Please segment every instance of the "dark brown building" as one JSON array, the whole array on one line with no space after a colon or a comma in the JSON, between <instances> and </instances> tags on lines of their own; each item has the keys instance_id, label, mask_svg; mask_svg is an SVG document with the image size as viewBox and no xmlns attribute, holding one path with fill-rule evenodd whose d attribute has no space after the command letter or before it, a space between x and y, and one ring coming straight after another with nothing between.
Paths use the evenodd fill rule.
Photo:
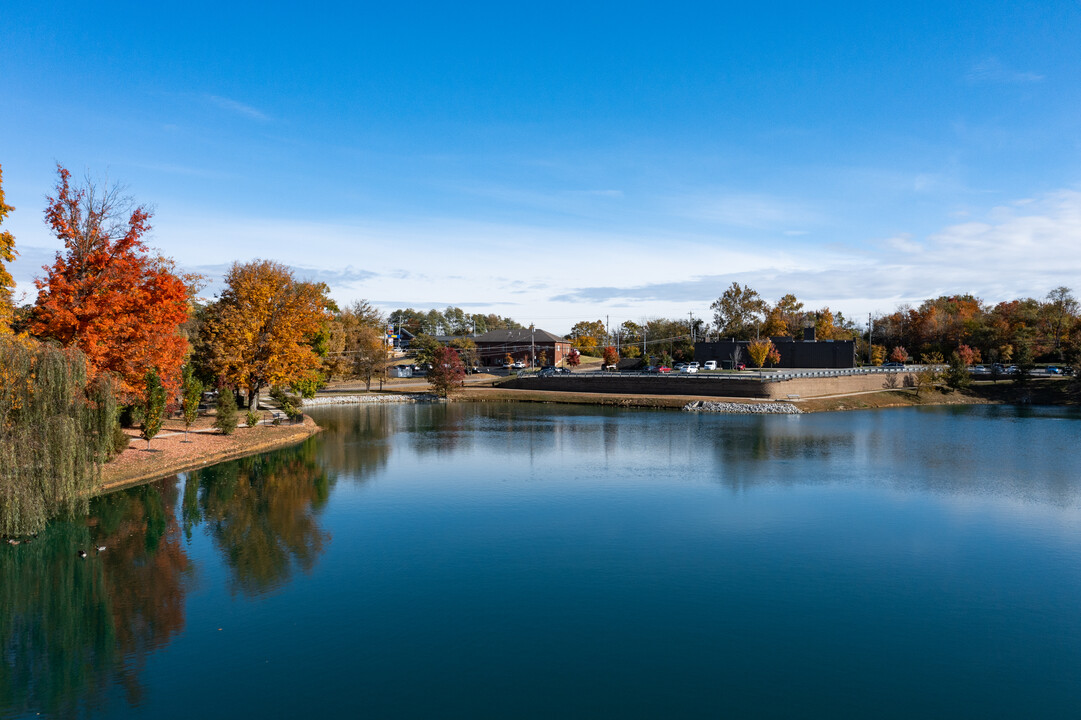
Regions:
<instances>
[{"instance_id":1,"label":"dark brown building","mask_svg":"<svg viewBox=\"0 0 1081 720\"><path fill-rule=\"evenodd\" d=\"M571 346L569 341L543 330L523 328L508 330L494 330L472 338L476 344L479 363L484 366L498 366L503 364L507 354L515 361L521 361L528 365L532 365L534 360L538 366L542 364L542 353L545 365L559 365L570 352Z\"/></svg>"}]
</instances>

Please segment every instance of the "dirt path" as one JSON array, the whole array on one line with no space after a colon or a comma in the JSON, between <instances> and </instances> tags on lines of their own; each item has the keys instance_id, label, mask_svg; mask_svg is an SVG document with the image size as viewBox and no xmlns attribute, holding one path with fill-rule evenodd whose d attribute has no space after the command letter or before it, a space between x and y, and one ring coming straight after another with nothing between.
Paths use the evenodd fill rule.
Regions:
<instances>
[{"instance_id":1,"label":"dirt path","mask_svg":"<svg viewBox=\"0 0 1081 720\"><path fill-rule=\"evenodd\" d=\"M102 491L109 491L159 478L206 465L289 446L300 442L319 431L319 427L306 415L302 423L277 425L261 424L253 428L241 426L230 436L223 435L211 427L214 418L203 416L187 435L180 420L167 420L161 433L153 439L148 450L146 442L140 438L138 429L125 431L133 438L128 448L104 467Z\"/></svg>"}]
</instances>

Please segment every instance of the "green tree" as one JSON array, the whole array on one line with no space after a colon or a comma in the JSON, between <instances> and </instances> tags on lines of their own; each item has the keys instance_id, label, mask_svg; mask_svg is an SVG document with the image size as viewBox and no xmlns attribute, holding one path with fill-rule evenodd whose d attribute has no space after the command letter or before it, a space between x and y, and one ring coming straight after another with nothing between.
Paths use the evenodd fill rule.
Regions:
<instances>
[{"instance_id":1,"label":"green tree","mask_svg":"<svg viewBox=\"0 0 1081 720\"><path fill-rule=\"evenodd\" d=\"M417 334L411 343L410 347L414 351L417 364L422 365L434 365L437 354L442 346L435 338L427 334Z\"/></svg>"},{"instance_id":2,"label":"green tree","mask_svg":"<svg viewBox=\"0 0 1081 720\"><path fill-rule=\"evenodd\" d=\"M231 435L235 430L238 424L238 412L234 390L228 386L220 388L216 406L216 415L213 426L225 435Z\"/></svg>"},{"instance_id":3,"label":"green tree","mask_svg":"<svg viewBox=\"0 0 1081 720\"><path fill-rule=\"evenodd\" d=\"M950 387L956 389L961 389L967 387L971 384L971 376L968 369L968 366L962 354L958 351L954 351L951 355L948 367L945 374L946 384Z\"/></svg>"},{"instance_id":4,"label":"green tree","mask_svg":"<svg viewBox=\"0 0 1081 720\"><path fill-rule=\"evenodd\" d=\"M116 399L113 383L106 377L88 383L87 362L82 353L74 348L60 349L50 345L8 337L0 339L0 536L36 533L43 529L48 519L63 514L85 514L88 500L98 486L100 465L113 455L113 432L116 425Z\"/></svg>"},{"instance_id":5,"label":"green tree","mask_svg":"<svg viewBox=\"0 0 1081 720\"><path fill-rule=\"evenodd\" d=\"M145 397L143 407L143 413L141 437L147 441L147 448L149 449L152 438L156 436L162 428L166 401L166 391L156 370L152 368L146 372L145 381Z\"/></svg>"},{"instance_id":6,"label":"green tree","mask_svg":"<svg viewBox=\"0 0 1081 720\"><path fill-rule=\"evenodd\" d=\"M1033 358L1032 347L1027 343L1022 344L1018 353L1016 362L1017 370L1014 379L1016 384L1022 385L1028 382L1031 378L1032 373L1035 368L1035 364Z\"/></svg>"},{"instance_id":7,"label":"green tree","mask_svg":"<svg viewBox=\"0 0 1081 720\"><path fill-rule=\"evenodd\" d=\"M204 385L195 375L194 367L190 361L184 367L182 375L182 411L185 424L185 432L187 433L198 418L198 410L204 389Z\"/></svg>"},{"instance_id":8,"label":"green tree","mask_svg":"<svg viewBox=\"0 0 1081 720\"><path fill-rule=\"evenodd\" d=\"M710 306L714 313L714 326L721 337L743 340L755 337L757 328L762 321L768 308L766 303L754 289L734 283Z\"/></svg>"}]
</instances>

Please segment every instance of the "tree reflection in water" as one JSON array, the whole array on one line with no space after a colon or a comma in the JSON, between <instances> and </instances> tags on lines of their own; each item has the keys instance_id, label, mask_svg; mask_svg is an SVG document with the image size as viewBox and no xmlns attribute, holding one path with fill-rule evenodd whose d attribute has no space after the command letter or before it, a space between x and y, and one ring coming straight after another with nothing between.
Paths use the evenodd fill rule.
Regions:
<instances>
[{"instance_id":1,"label":"tree reflection in water","mask_svg":"<svg viewBox=\"0 0 1081 720\"><path fill-rule=\"evenodd\" d=\"M185 528L204 522L207 532L222 552L226 563L231 570L230 591L250 596L278 588L289 580L296 568L306 572L314 566L329 538L317 522L317 514L324 507L329 496L331 479L316 458L316 438L295 448L229 462L192 472L188 475L182 508Z\"/></svg>"},{"instance_id":2,"label":"tree reflection in water","mask_svg":"<svg viewBox=\"0 0 1081 720\"><path fill-rule=\"evenodd\" d=\"M324 431L320 436L320 458L324 465L335 469L339 476L349 477L355 482L362 482L372 474L386 466L390 455L391 444L389 438L400 430L402 413L400 406L376 404L365 407L354 406L321 408L318 417L318 422Z\"/></svg>"},{"instance_id":3,"label":"tree reflection in water","mask_svg":"<svg viewBox=\"0 0 1081 720\"><path fill-rule=\"evenodd\" d=\"M130 704L139 704L142 690L137 678L149 654L175 637L184 627L184 598L191 574L173 510L178 495L175 478L99 498L92 502L88 521L53 522L39 537L0 554L0 711L16 713L41 712L66 716L79 714L79 709L101 705L107 688L114 683L122 687ZM80 550L88 553L85 559L78 556Z\"/></svg>"}]
</instances>

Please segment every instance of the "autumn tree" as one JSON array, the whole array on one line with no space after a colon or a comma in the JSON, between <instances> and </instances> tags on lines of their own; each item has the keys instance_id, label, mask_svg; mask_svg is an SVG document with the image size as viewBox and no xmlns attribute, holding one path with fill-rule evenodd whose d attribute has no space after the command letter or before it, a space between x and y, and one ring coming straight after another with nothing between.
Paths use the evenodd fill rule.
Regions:
<instances>
[{"instance_id":1,"label":"autumn tree","mask_svg":"<svg viewBox=\"0 0 1081 720\"><path fill-rule=\"evenodd\" d=\"M771 341L769 351L767 354L766 361L772 368L781 362L781 357L778 348Z\"/></svg>"},{"instance_id":2,"label":"autumn tree","mask_svg":"<svg viewBox=\"0 0 1081 720\"><path fill-rule=\"evenodd\" d=\"M456 350L462 362L468 369L477 366L478 362L478 351L476 343L470 338L465 337L463 338L457 338L451 341L450 346Z\"/></svg>"},{"instance_id":3,"label":"autumn tree","mask_svg":"<svg viewBox=\"0 0 1081 720\"><path fill-rule=\"evenodd\" d=\"M906 362L908 358L908 354L904 347L900 346L896 346L892 350L889 356L889 361L902 364Z\"/></svg>"},{"instance_id":4,"label":"autumn tree","mask_svg":"<svg viewBox=\"0 0 1081 720\"><path fill-rule=\"evenodd\" d=\"M337 374L354 376L365 380L367 388L370 392L373 377L380 375L385 370L387 359L387 340L385 332L385 320L379 311L364 300L359 300L340 312L335 322L334 352L339 353L340 359L333 361Z\"/></svg>"},{"instance_id":5,"label":"autumn tree","mask_svg":"<svg viewBox=\"0 0 1081 720\"><path fill-rule=\"evenodd\" d=\"M759 369L763 366L770 354L770 350L774 348L772 341L768 339L752 340L748 345L747 351L753 365Z\"/></svg>"},{"instance_id":6,"label":"autumn tree","mask_svg":"<svg viewBox=\"0 0 1081 720\"><path fill-rule=\"evenodd\" d=\"M1046 298L1051 332L1055 351L1060 362L1063 358L1062 341L1076 318L1079 310L1079 304L1069 287L1061 286L1049 292ZM0 195L0 212L2 212L2 195Z\"/></svg>"},{"instance_id":7,"label":"autumn tree","mask_svg":"<svg viewBox=\"0 0 1081 720\"><path fill-rule=\"evenodd\" d=\"M941 367L943 360L941 353L936 351L929 353L925 353L921 355L921 366L915 374L914 384L916 397L919 397L923 390L931 390L941 380Z\"/></svg>"},{"instance_id":8,"label":"autumn tree","mask_svg":"<svg viewBox=\"0 0 1081 720\"><path fill-rule=\"evenodd\" d=\"M440 347L435 355L432 369L428 372L427 379L433 391L439 396L445 398L452 392L462 386L465 376L465 369L456 350L448 347Z\"/></svg>"},{"instance_id":9,"label":"autumn tree","mask_svg":"<svg viewBox=\"0 0 1081 720\"><path fill-rule=\"evenodd\" d=\"M575 324L567 338L571 340L572 347L583 354L594 356L599 355L598 348L607 335L604 322L600 320L594 321L582 321Z\"/></svg>"},{"instance_id":10,"label":"autumn tree","mask_svg":"<svg viewBox=\"0 0 1081 720\"><path fill-rule=\"evenodd\" d=\"M321 330L329 316L330 303L327 285L320 283L297 281L287 267L274 261L256 260L246 264L234 263L225 279L226 289L211 309L203 326L204 346L208 353L208 364L223 384L246 388L249 409L257 409L260 390L273 385L289 385L318 377L321 361L310 340Z\"/></svg>"},{"instance_id":11,"label":"autumn tree","mask_svg":"<svg viewBox=\"0 0 1081 720\"><path fill-rule=\"evenodd\" d=\"M565 360L566 365L573 368L579 366L581 361L580 353L577 349L573 349L566 355Z\"/></svg>"},{"instance_id":12,"label":"autumn tree","mask_svg":"<svg viewBox=\"0 0 1081 720\"><path fill-rule=\"evenodd\" d=\"M39 293L29 331L36 336L79 348L86 355L92 377L104 372L116 373L119 393L130 401L143 396L143 380L148 370L156 367L170 396L176 395L188 342L178 329L189 317L189 297L198 285L198 276L179 277L171 261L151 253L141 238L150 230L150 211L122 195L118 185L103 189L88 180L84 187L71 187L69 171L59 165L56 195L49 198L45 216L56 237L65 245L44 277L35 281Z\"/></svg>"},{"instance_id":13,"label":"autumn tree","mask_svg":"<svg viewBox=\"0 0 1081 720\"><path fill-rule=\"evenodd\" d=\"M15 286L14 280L4 263L13 262L18 253L14 250L14 237L10 231L0 230L0 335L11 334L11 323L13 316L12 292ZM0 226L2 226L6 217L14 208L5 204L2 182L2 168L0 168Z\"/></svg>"},{"instance_id":14,"label":"autumn tree","mask_svg":"<svg viewBox=\"0 0 1081 720\"><path fill-rule=\"evenodd\" d=\"M753 289L734 283L715 301L710 305L714 312L714 325L718 333L724 338L748 339L756 335L756 329L764 318L768 307L766 302Z\"/></svg>"},{"instance_id":15,"label":"autumn tree","mask_svg":"<svg viewBox=\"0 0 1081 720\"><path fill-rule=\"evenodd\" d=\"M871 345L871 364L874 366L880 366L885 362L887 350L885 346L876 344Z\"/></svg>"},{"instance_id":16,"label":"autumn tree","mask_svg":"<svg viewBox=\"0 0 1081 720\"><path fill-rule=\"evenodd\" d=\"M603 364L606 366L614 366L618 364L619 360L619 354L615 347L609 345L604 348L603 353Z\"/></svg>"}]
</instances>

